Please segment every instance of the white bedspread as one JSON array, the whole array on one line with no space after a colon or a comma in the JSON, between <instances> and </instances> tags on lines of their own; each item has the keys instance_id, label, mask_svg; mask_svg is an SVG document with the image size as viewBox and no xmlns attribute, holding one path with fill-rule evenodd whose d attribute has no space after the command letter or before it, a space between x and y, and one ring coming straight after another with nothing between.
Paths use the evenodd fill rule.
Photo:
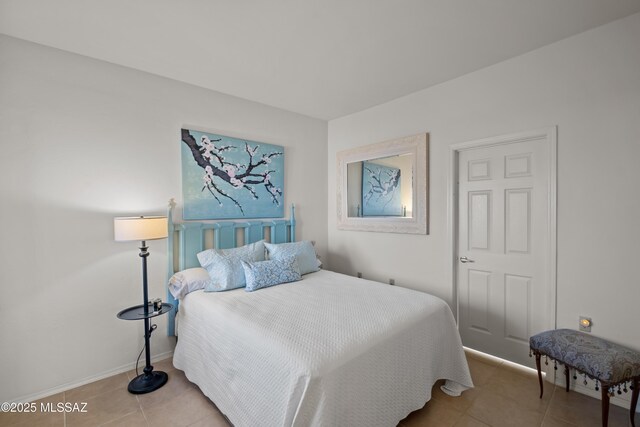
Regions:
<instances>
[{"instance_id":1,"label":"white bedspread","mask_svg":"<svg viewBox=\"0 0 640 427\"><path fill-rule=\"evenodd\" d=\"M302 281L280 285L250 293L241 289L218 293L193 292L183 299L178 316L178 341L173 360L175 365L211 399L236 427L319 426L394 426L409 413L422 407L431 397L431 387L437 379L448 379L447 388L454 394L473 386L454 318L447 304L439 298L423 293L326 271L304 275Z\"/></svg>"}]
</instances>

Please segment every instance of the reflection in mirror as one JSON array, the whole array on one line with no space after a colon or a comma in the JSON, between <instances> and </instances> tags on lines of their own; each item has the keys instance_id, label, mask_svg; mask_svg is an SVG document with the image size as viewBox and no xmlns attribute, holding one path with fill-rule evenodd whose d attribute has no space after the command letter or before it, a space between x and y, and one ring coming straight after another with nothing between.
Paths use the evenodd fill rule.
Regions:
<instances>
[{"instance_id":1,"label":"reflection in mirror","mask_svg":"<svg viewBox=\"0 0 640 427\"><path fill-rule=\"evenodd\" d=\"M428 188L427 184L428 168L428 133L420 134L353 148L336 153L336 199L337 229L344 230L420 234L428 234Z\"/></svg>"},{"instance_id":2,"label":"reflection in mirror","mask_svg":"<svg viewBox=\"0 0 640 427\"><path fill-rule=\"evenodd\" d=\"M347 168L347 217L412 217L413 207L413 153L405 153L405 154L348 163Z\"/></svg>"}]
</instances>

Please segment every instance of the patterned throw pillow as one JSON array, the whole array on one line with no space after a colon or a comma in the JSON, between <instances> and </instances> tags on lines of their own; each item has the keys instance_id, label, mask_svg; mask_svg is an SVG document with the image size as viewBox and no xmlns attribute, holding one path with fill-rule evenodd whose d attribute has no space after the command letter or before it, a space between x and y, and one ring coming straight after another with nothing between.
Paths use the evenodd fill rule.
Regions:
<instances>
[{"instance_id":1,"label":"patterned throw pillow","mask_svg":"<svg viewBox=\"0 0 640 427\"><path fill-rule=\"evenodd\" d=\"M237 248L227 249L210 249L197 254L198 259L202 267L206 269L212 281L204 288L205 292L213 292L229 290L245 286L246 281L244 272L241 261L252 262L264 260L264 240L254 243Z\"/></svg>"},{"instance_id":2,"label":"patterned throw pillow","mask_svg":"<svg viewBox=\"0 0 640 427\"><path fill-rule=\"evenodd\" d=\"M313 244L309 241L301 241L297 242L277 244L266 243L264 244L267 249L269 259L274 260L281 260L293 256L296 258L301 275L318 271L321 263L317 258Z\"/></svg>"},{"instance_id":3,"label":"patterned throw pillow","mask_svg":"<svg viewBox=\"0 0 640 427\"><path fill-rule=\"evenodd\" d=\"M279 260L270 260L258 262L248 262L242 261L242 265L246 279L246 284L245 291L250 292L260 289L276 285L300 280L301 277L297 262L295 257L290 257Z\"/></svg>"}]
</instances>

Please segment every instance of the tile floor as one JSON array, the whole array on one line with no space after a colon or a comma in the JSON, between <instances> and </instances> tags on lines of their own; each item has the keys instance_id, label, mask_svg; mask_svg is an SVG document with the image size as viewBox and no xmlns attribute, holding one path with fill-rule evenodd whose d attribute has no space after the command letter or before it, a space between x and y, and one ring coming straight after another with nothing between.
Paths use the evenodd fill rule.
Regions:
<instances>
[{"instance_id":1,"label":"tile floor","mask_svg":"<svg viewBox=\"0 0 640 427\"><path fill-rule=\"evenodd\" d=\"M553 427L574 426L601 426L600 401L574 392L566 393L562 387L557 388L546 382L544 397L541 401L538 397L539 390L535 373L520 371L508 365L467 352L467 358L476 387L457 398L449 397L440 391L438 382L434 387L432 400L400 422L399 427L433 426L437 427L458 426L516 426L520 427L535 426ZM195 426L228 426L227 422L217 409L200 391L197 386L189 382L181 371L174 369L170 359L154 364L156 369L169 373L169 381L164 387L152 393L138 396L127 393L126 387L129 380L135 376L135 372L124 373L45 398L37 402L39 408L40 402L87 402L87 413L52 413L18 414L0 413L0 426ZM629 426L628 411L614 405L610 409L609 426ZM640 416L636 416L636 422L640 424Z\"/></svg>"}]
</instances>

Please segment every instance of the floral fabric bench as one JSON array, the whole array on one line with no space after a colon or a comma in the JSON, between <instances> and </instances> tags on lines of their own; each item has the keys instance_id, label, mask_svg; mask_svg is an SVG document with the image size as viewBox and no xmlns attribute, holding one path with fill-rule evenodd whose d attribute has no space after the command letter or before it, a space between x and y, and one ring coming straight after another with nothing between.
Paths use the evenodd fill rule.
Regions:
<instances>
[{"instance_id":1,"label":"floral fabric bench","mask_svg":"<svg viewBox=\"0 0 640 427\"><path fill-rule=\"evenodd\" d=\"M616 393L616 387L618 394L632 390L630 414L631 425L635 427L634 416L640 390L640 352L635 351L583 332L566 329L559 329L542 332L530 338L530 350L535 355L540 387L540 399L543 394L543 382L541 372L541 357L545 355L547 365L549 358L555 361L557 370L557 361L565 366L566 389L568 393L570 382L570 369L574 370L573 378L577 379L578 373L584 376L585 386L587 377L596 381L595 390L601 389L602 397L602 425L606 427L608 423L609 399Z\"/></svg>"}]
</instances>

